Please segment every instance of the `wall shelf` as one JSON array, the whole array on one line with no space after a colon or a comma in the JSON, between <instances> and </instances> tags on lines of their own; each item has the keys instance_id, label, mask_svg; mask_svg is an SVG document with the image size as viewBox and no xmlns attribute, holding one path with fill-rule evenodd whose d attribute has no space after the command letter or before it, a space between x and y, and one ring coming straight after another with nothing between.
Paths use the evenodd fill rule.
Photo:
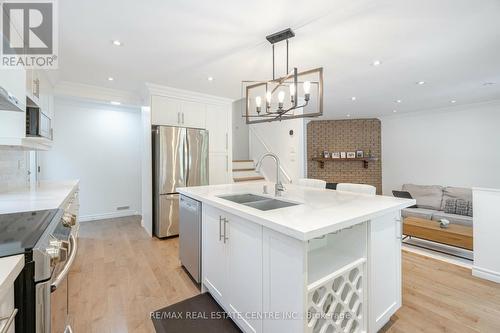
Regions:
<instances>
[{"instance_id":1,"label":"wall shelf","mask_svg":"<svg viewBox=\"0 0 500 333\"><path fill-rule=\"evenodd\" d=\"M378 160L378 158L323 158L319 157L321 158L312 158L313 161L319 162L321 168L323 169L324 167L325 162L354 162L359 161L363 162L363 166L364 168L368 168L369 162L374 162Z\"/></svg>"}]
</instances>

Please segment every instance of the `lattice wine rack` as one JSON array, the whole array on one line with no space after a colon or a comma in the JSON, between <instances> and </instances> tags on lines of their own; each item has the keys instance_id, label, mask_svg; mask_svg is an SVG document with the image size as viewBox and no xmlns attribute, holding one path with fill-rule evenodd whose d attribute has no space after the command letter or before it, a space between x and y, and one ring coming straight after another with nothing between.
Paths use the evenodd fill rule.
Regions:
<instances>
[{"instance_id":1,"label":"lattice wine rack","mask_svg":"<svg viewBox=\"0 0 500 333\"><path fill-rule=\"evenodd\" d=\"M349 333L364 332L366 329L364 309L364 286L366 259L361 258L343 267L335 272L316 282L308 286L308 314L307 331L310 333Z\"/></svg>"}]
</instances>

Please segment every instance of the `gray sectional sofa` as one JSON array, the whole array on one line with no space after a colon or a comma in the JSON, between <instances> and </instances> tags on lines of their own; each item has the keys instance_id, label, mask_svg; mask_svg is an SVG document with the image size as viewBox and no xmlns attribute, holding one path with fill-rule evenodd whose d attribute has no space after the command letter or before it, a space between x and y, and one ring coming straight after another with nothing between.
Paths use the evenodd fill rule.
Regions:
<instances>
[{"instance_id":1,"label":"gray sectional sofa","mask_svg":"<svg viewBox=\"0 0 500 333\"><path fill-rule=\"evenodd\" d=\"M423 219L438 221L442 219L448 220L453 224L458 224L472 227L473 220L472 217L472 190L467 188L453 187L444 187L437 185L424 185L404 184L402 190L409 192L416 201L418 207L407 208L402 211L402 217L415 217ZM460 207L452 206L458 203Z\"/></svg>"}]
</instances>

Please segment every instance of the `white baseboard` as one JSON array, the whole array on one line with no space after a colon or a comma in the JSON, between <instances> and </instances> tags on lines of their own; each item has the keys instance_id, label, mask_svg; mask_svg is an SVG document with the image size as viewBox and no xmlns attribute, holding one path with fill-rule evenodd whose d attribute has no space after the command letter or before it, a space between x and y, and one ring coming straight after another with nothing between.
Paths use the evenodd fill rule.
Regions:
<instances>
[{"instance_id":1,"label":"white baseboard","mask_svg":"<svg viewBox=\"0 0 500 333\"><path fill-rule=\"evenodd\" d=\"M491 270L486 269L475 266L473 266L472 271L472 275L476 277L484 279L498 283L500 283L500 272L496 272Z\"/></svg>"},{"instance_id":2,"label":"white baseboard","mask_svg":"<svg viewBox=\"0 0 500 333\"><path fill-rule=\"evenodd\" d=\"M137 211L133 210L127 210L123 211L119 211L110 213L97 214L91 215L84 215L80 216L79 221L82 222L86 222L98 220L116 218L130 216L136 215L140 215L141 214Z\"/></svg>"}]
</instances>

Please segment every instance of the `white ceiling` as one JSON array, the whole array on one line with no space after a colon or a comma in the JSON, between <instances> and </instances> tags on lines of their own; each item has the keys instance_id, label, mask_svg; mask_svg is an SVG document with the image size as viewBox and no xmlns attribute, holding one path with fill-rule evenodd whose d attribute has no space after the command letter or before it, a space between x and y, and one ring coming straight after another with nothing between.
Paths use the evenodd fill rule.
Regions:
<instances>
[{"instance_id":1,"label":"white ceiling","mask_svg":"<svg viewBox=\"0 0 500 333\"><path fill-rule=\"evenodd\" d=\"M286 0L220 1L186 0L181 1L157 0L140 1L120 0L60 0L60 62L59 79L137 92L143 88L145 81L236 99L241 98L241 80L268 80L271 76L271 46L265 39L266 35L291 26L297 36L290 41L291 65L302 70L322 66L325 70L325 113L328 118L381 116L391 114L450 106L450 100L457 100L456 105L500 98L500 0L401 0L379 1L345 0ZM120 39L125 45L117 47L110 42L114 39ZM370 64L379 59L383 64L376 67ZM279 48L276 60L283 59ZM416 81L426 81L425 85L417 85ZM108 75L116 79L112 82L107 81ZM484 86L485 81L498 83ZM212 82L207 81L208 76L215 78Z\"/></svg>"}]
</instances>

